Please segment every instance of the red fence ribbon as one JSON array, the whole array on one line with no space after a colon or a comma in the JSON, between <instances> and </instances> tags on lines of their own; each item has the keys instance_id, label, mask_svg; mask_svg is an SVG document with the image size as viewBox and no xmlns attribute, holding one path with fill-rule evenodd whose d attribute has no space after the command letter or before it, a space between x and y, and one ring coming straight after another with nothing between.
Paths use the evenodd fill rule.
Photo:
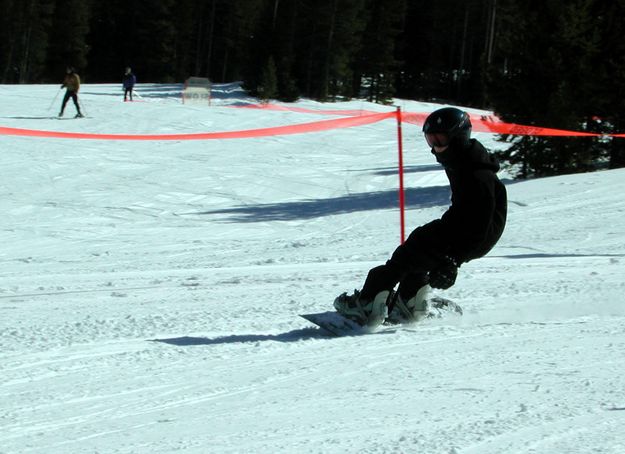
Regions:
<instances>
[{"instance_id":1,"label":"red fence ribbon","mask_svg":"<svg viewBox=\"0 0 625 454\"><path fill-rule=\"evenodd\" d=\"M352 127L374 123L390 118L396 117L396 112L381 113L372 111L360 110L315 110L303 108L274 105L260 105L252 104L236 107L299 112L306 113L315 113L325 115L339 115L346 118L332 119L306 123L274 127L234 131L199 133L165 134L106 134L65 132L38 130L4 127L0 126L0 135L71 139L112 140L157 140L161 141L180 140L201 140L250 138L315 132ZM625 138L625 134L601 134L522 125L503 122L496 117L477 114L470 114L474 132L529 136L594 137L603 136L619 138ZM401 121L419 126L423 124L430 112L401 112Z\"/></svg>"},{"instance_id":2,"label":"red fence ribbon","mask_svg":"<svg viewBox=\"0 0 625 454\"><path fill-rule=\"evenodd\" d=\"M528 126L503 122L497 117L493 115L469 114L473 127L473 131L480 132L511 135L534 136L580 136L593 137L602 136L603 134L548 128L537 126ZM243 108L296 112L329 115L358 116L375 114L377 112L365 110L318 110L273 104L250 104L236 107ZM402 121L420 126L422 126L430 112L402 112ZM625 137L625 134L607 134L608 136L617 137Z\"/></svg>"},{"instance_id":3,"label":"red fence ribbon","mask_svg":"<svg viewBox=\"0 0 625 454\"><path fill-rule=\"evenodd\" d=\"M202 133L172 134L108 134L64 132L0 127L0 135L6 135L51 138L72 139L110 140L157 140L161 141L178 140L199 140L249 138L315 132L366 125L381 121L388 118L392 118L396 116L394 112L357 116L291 125L235 131Z\"/></svg>"},{"instance_id":4,"label":"red fence ribbon","mask_svg":"<svg viewBox=\"0 0 625 454\"><path fill-rule=\"evenodd\" d=\"M474 132L480 132L500 134L528 136L583 136L592 137L603 136L603 134L582 132L549 128L534 126L528 126L504 122L495 117L476 114L469 114ZM403 113L403 121L421 126L430 113ZM612 134L613 137L623 137L625 134Z\"/></svg>"}]
</instances>

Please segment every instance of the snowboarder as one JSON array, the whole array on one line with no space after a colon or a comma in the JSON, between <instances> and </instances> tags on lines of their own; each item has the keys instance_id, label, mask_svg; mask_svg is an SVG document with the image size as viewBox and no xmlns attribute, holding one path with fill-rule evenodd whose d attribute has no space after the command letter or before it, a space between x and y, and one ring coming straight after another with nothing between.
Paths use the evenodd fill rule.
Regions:
<instances>
[{"instance_id":1,"label":"snowboarder","mask_svg":"<svg viewBox=\"0 0 625 454\"><path fill-rule=\"evenodd\" d=\"M450 183L451 193L451 205L441 218L430 222L414 230L405 242L398 247L387 262L370 270L361 290L351 295L344 293L335 299L334 306L338 313L362 325L375 326L384 322L399 323L416 321L427 315L427 295L430 288L447 289L454 285L460 265L471 260L481 257L490 251L502 235L506 221L507 209L507 196L505 187L496 174L500 167L497 161L478 140L470 138L472 127L468 114L459 109L447 107L435 111L428 116L423 127L425 138L436 160L443 166ZM396 293L393 288L399 283Z\"/></svg>"},{"instance_id":2,"label":"snowboarder","mask_svg":"<svg viewBox=\"0 0 625 454\"><path fill-rule=\"evenodd\" d=\"M62 102L62 106L58 117L62 117L64 112L65 107L69 99L72 98L77 111L76 118L83 117L78 100L78 92L80 88L80 78L79 76L72 67L66 67L66 74L61 87L67 89Z\"/></svg>"},{"instance_id":3,"label":"snowboarder","mask_svg":"<svg viewBox=\"0 0 625 454\"><path fill-rule=\"evenodd\" d=\"M128 97L131 102L133 101L133 92L134 86L136 82L136 76L132 72L131 68L127 67L124 74L122 82L124 91L124 102L128 101Z\"/></svg>"}]
</instances>

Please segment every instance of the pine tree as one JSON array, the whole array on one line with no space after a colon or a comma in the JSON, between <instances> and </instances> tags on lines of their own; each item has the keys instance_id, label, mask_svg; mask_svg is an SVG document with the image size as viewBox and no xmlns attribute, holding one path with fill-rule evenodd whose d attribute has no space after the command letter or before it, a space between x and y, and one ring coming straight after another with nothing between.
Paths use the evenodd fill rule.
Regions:
<instances>
[{"instance_id":1,"label":"pine tree","mask_svg":"<svg viewBox=\"0 0 625 454\"><path fill-rule=\"evenodd\" d=\"M175 81L175 71L173 67L175 60L175 32L173 18L173 11L176 5L175 0L143 0L138 6L133 18L140 21L141 26L134 26L128 31L135 36L132 57L139 60L143 75L141 80L148 81L171 82Z\"/></svg>"},{"instance_id":2,"label":"pine tree","mask_svg":"<svg viewBox=\"0 0 625 454\"><path fill-rule=\"evenodd\" d=\"M266 0L255 30L251 53L245 79L246 86L253 90L258 84L258 67L263 65L270 54L274 58L278 81L278 97L283 100L295 100L299 94L321 100L335 99L339 96L346 97L352 96L353 64L359 44L363 27L362 16L365 0L304 0L288 2L281 2L277 0Z\"/></svg>"},{"instance_id":3,"label":"pine tree","mask_svg":"<svg viewBox=\"0 0 625 454\"><path fill-rule=\"evenodd\" d=\"M245 65L248 58L248 51L253 32L253 27L256 22L259 8L262 0L230 0L227 2L228 10L224 15L222 36L223 36L220 47L220 63L218 68L220 76L218 80L225 81L237 81L242 79Z\"/></svg>"},{"instance_id":4,"label":"pine tree","mask_svg":"<svg viewBox=\"0 0 625 454\"><path fill-rule=\"evenodd\" d=\"M595 1L592 6L591 13L595 17L594 26L599 39L596 48L601 51L594 53L587 63L590 72L588 80L592 82L595 88L591 96L586 96L586 100L592 100L594 117L589 118L589 122L598 132L609 133L625 133L625 121L622 116L625 111L625 42L623 38L625 34L625 23L622 19L625 15L625 1L607 2ZM605 139L603 144L607 151L610 168L625 167L625 138Z\"/></svg>"},{"instance_id":5,"label":"pine tree","mask_svg":"<svg viewBox=\"0 0 625 454\"><path fill-rule=\"evenodd\" d=\"M52 26L50 33L50 44L47 54L47 68L46 75L49 81L62 79L65 73L65 68L69 66L74 67L80 74L87 66L87 58L88 48L86 40L89 31L90 9L90 2L78 0L56 0ZM80 75L84 78L84 74Z\"/></svg>"},{"instance_id":6,"label":"pine tree","mask_svg":"<svg viewBox=\"0 0 625 454\"><path fill-rule=\"evenodd\" d=\"M178 81L182 81L191 76L195 76L196 72L191 70L195 61L196 41L195 36L197 16L197 0L179 0L172 12L172 20L175 32L174 37L174 47L175 47L173 68L174 70L174 80Z\"/></svg>"},{"instance_id":7,"label":"pine tree","mask_svg":"<svg viewBox=\"0 0 625 454\"><path fill-rule=\"evenodd\" d=\"M3 14L0 17L0 80L4 83L30 83L39 82L45 69L45 62L54 3L52 0L1 0L0 7Z\"/></svg>"},{"instance_id":8,"label":"pine tree","mask_svg":"<svg viewBox=\"0 0 625 454\"><path fill-rule=\"evenodd\" d=\"M317 2L317 11L315 23L317 33L316 46L319 63L312 66L312 62L308 63L310 67L316 68L314 75L317 88L314 93L319 100L336 100L338 96L349 97L353 96L353 68L361 41L365 23L364 18L365 0L330 0L323 2Z\"/></svg>"},{"instance_id":9,"label":"pine tree","mask_svg":"<svg viewBox=\"0 0 625 454\"><path fill-rule=\"evenodd\" d=\"M398 73L398 95L407 97L428 100L435 99L466 105L481 105L483 101L482 74L482 59L486 48L487 28L489 16L488 2L484 0L470 0L460 3L454 0L441 0L434 2L423 0L413 0L408 3L404 28L398 42L399 54L402 65Z\"/></svg>"},{"instance_id":10,"label":"pine tree","mask_svg":"<svg viewBox=\"0 0 625 454\"><path fill-rule=\"evenodd\" d=\"M599 0L585 0L518 3L511 0L500 0L498 14L499 19L497 39L494 48L494 64L489 68L487 89L494 108L504 120L525 124L531 124L564 129L593 131L596 126L593 119L597 114L596 98L601 89L595 76L602 64L601 60L607 56L601 43L602 27L598 27L594 17ZM601 166L606 156L606 148L603 140L583 138L544 138L522 137L513 139L513 145L501 156L518 169L521 177L541 176L592 170Z\"/></svg>"},{"instance_id":11,"label":"pine tree","mask_svg":"<svg viewBox=\"0 0 625 454\"><path fill-rule=\"evenodd\" d=\"M363 88L368 100L383 103L388 102L395 92L394 86L395 74L399 66L395 53L396 38L403 28L403 21L406 4L405 0L368 0L368 9L370 13L364 33L359 60L357 66L360 80L364 80Z\"/></svg>"},{"instance_id":12,"label":"pine tree","mask_svg":"<svg viewBox=\"0 0 625 454\"><path fill-rule=\"evenodd\" d=\"M260 98L265 103L272 99L276 98L278 91L278 84L276 66L273 58L271 55L268 59L266 64L262 71L257 91Z\"/></svg>"},{"instance_id":13,"label":"pine tree","mask_svg":"<svg viewBox=\"0 0 625 454\"><path fill-rule=\"evenodd\" d=\"M133 45L131 41L132 37L126 30L123 18L127 18L131 11L124 4L124 0L110 0L106 2L93 2L89 33L86 38L89 48L87 56L88 64L85 74L90 82L121 82L124 67L129 66L135 71L135 61L128 55ZM142 79L142 73L138 77Z\"/></svg>"},{"instance_id":14,"label":"pine tree","mask_svg":"<svg viewBox=\"0 0 625 454\"><path fill-rule=\"evenodd\" d=\"M269 4L268 26L270 45L269 51L276 68L276 98L285 101L295 101L299 95L295 73L297 37L297 30L301 6L299 1L281 2L275 0Z\"/></svg>"},{"instance_id":15,"label":"pine tree","mask_svg":"<svg viewBox=\"0 0 625 454\"><path fill-rule=\"evenodd\" d=\"M273 36L279 4L279 0L261 0L257 12L251 25L251 37L248 44L247 51L247 60L243 69L243 85L252 95L257 95L261 80L262 71L266 69L270 57L275 60L273 56L273 44L274 40Z\"/></svg>"}]
</instances>

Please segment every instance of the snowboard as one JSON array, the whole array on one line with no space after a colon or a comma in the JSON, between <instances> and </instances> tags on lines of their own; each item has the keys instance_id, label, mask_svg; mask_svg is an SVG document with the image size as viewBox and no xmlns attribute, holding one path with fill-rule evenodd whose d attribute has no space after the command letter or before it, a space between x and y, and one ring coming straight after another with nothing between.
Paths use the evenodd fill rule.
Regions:
<instances>
[{"instance_id":1,"label":"snowboard","mask_svg":"<svg viewBox=\"0 0 625 454\"><path fill-rule=\"evenodd\" d=\"M351 320L346 318L334 311L327 311L327 312L304 314L300 314L300 316L325 330L335 336L353 336L366 334L370 334L376 332L393 332L388 330L389 327L396 327L402 325L384 323L383 325L373 327L363 326ZM437 319L442 318L448 315L461 316L463 313L462 309L457 303L445 298L434 296L428 300L429 311L425 319Z\"/></svg>"},{"instance_id":2,"label":"snowboard","mask_svg":"<svg viewBox=\"0 0 625 454\"><path fill-rule=\"evenodd\" d=\"M336 336L343 336L367 334L374 332L377 327L373 328L361 325L351 320L344 317L337 312L333 311L329 311L320 313L300 314L300 316Z\"/></svg>"}]
</instances>

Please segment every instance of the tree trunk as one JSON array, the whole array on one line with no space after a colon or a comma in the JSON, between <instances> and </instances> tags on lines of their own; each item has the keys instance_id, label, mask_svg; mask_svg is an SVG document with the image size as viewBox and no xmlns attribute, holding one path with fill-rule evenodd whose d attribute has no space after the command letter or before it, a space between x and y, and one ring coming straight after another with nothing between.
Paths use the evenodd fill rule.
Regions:
<instances>
[{"instance_id":1,"label":"tree trunk","mask_svg":"<svg viewBox=\"0 0 625 454\"><path fill-rule=\"evenodd\" d=\"M321 89L321 99L325 101L328 97L329 89L328 90L330 75L330 69L332 54L333 43L335 24L336 16L337 0L332 0L331 13L327 41L324 72L324 78L323 83Z\"/></svg>"},{"instance_id":2,"label":"tree trunk","mask_svg":"<svg viewBox=\"0 0 625 454\"><path fill-rule=\"evenodd\" d=\"M23 42L22 53L19 65L19 83L25 83L29 82L30 56L31 36L32 32L32 25L35 0L31 0L29 4L27 18L27 26L26 31L23 36Z\"/></svg>"},{"instance_id":3,"label":"tree trunk","mask_svg":"<svg viewBox=\"0 0 625 454\"><path fill-rule=\"evenodd\" d=\"M198 27L196 45L196 52L195 69L193 75L199 76L201 72L201 64L202 66L201 59L202 48L203 36L203 22L201 14L198 21Z\"/></svg>"},{"instance_id":4,"label":"tree trunk","mask_svg":"<svg viewBox=\"0 0 625 454\"><path fill-rule=\"evenodd\" d=\"M206 77L210 79L211 75L211 64L213 48L214 34L215 11L216 9L216 0L212 0L210 19L209 31L208 40L207 65L206 72Z\"/></svg>"}]
</instances>

